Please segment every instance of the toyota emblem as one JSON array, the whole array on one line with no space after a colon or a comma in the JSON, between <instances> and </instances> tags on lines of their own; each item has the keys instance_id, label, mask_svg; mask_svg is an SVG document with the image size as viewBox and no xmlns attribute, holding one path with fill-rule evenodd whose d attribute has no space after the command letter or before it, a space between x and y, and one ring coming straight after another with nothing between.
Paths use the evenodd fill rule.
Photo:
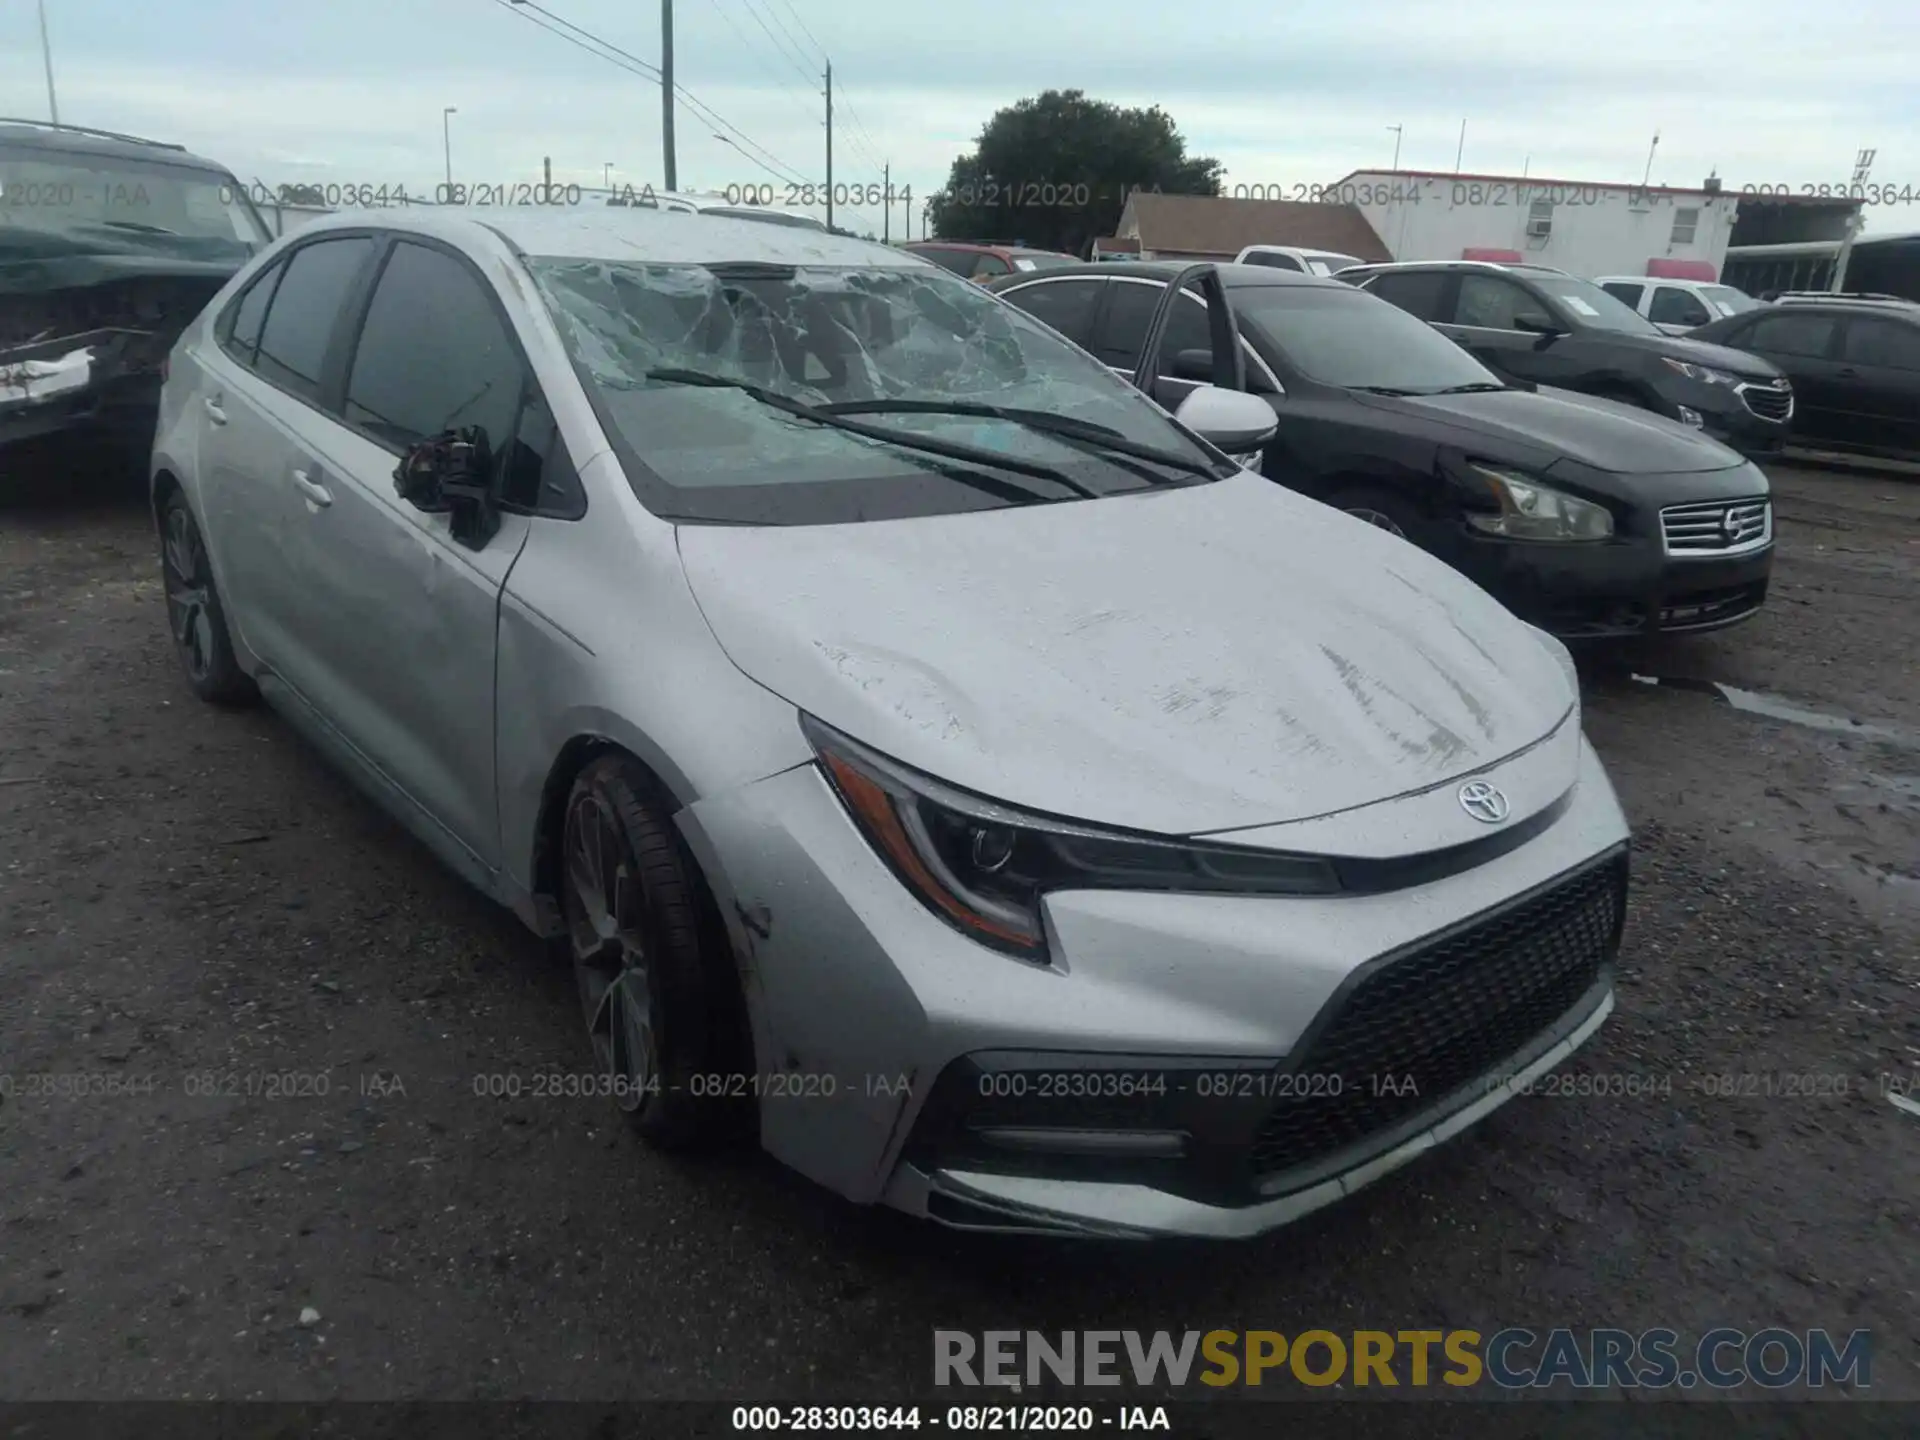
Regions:
<instances>
[{"instance_id":1,"label":"toyota emblem","mask_svg":"<svg viewBox=\"0 0 1920 1440\"><path fill-rule=\"evenodd\" d=\"M1510 813L1509 802L1503 792L1485 781L1471 781L1461 787L1457 797L1462 807L1471 817L1484 823L1493 824L1503 821Z\"/></svg>"}]
</instances>

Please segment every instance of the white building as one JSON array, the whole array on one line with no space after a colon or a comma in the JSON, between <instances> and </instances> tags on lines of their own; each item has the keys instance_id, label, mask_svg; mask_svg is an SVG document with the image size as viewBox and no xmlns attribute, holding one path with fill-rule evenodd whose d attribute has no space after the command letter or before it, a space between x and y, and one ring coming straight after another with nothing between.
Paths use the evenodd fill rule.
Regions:
<instances>
[{"instance_id":1,"label":"white building","mask_svg":"<svg viewBox=\"0 0 1920 1440\"><path fill-rule=\"evenodd\" d=\"M1544 264L1579 275L1642 274L1717 280L1731 239L1740 198L1711 180L1701 189L1592 184L1531 177L1413 171L1357 171L1331 186L1326 201L1357 205L1397 261L1477 259Z\"/></svg>"}]
</instances>

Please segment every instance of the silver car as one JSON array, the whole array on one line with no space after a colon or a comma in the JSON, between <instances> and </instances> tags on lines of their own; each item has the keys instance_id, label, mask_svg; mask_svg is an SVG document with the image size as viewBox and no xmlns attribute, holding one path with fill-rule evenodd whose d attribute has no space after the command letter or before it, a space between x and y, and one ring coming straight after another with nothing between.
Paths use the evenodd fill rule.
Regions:
<instances>
[{"instance_id":1,"label":"silver car","mask_svg":"<svg viewBox=\"0 0 1920 1440\"><path fill-rule=\"evenodd\" d=\"M192 688L218 704L264 696L446 861L571 956L600 1086L656 1144L694 1146L750 1124L771 1154L855 1202L883 1202L957 1226L1079 1234L1249 1236L1364 1186L1469 1125L1586 1041L1609 1013L1627 880L1627 824L1582 728L1569 655L1434 558L1230 462L1273 432L1267 401L1201 388L1173 417L1036 319L896 248L744 221L631 209L593 213L414 211L328 217L264 251L210 305L173 351L151 469L171 630Z\"/></svg>"}]
</instances>

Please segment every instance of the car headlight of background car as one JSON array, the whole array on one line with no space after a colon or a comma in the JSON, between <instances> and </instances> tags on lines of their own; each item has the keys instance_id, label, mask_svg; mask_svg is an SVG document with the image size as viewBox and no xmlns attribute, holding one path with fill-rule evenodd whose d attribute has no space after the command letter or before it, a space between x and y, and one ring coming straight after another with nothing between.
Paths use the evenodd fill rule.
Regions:
<instances>
[{"instance_id":1,"label":"car headlight of background car","mask_svg":"<svg viewBox=\"0 0 1920 1440\"><path fill-rule=\"evenodd\" d=\"M943 784L880 755L808 716L801 722L824 770L854 822L903 883L929 908L972 939L1009 954L1041 962L1047 958L1041 898L1053 890L1116 889L1283 895L1330 894L1343 888L1331 859L1181 841L1094 827L1016 810Z\"/></svg>"},{"instance_id":2,"label":"car headlight of background car","mask_svg":"<svg viewBox=\"0 0 1920 1440\"><path fill-rule=\"evenodd\" d=\"M1731 373L1694 363L1681 361L1668 357L1661 357L1664 365L1687 378L1707 384L1734 387L1741 383L1739 378Z\"/></svg>"},{"instance_id":3,"label":"car headlight of background car","mask_svg":"<svg viewBox=\"0 0 1920 1440\"><path fill-rule=\"evenodd\" d=\"M1535 541L1591 541L1609 539L1613 533L1612 515L1606 508L1555 489L1534 478L1514 471L1469 461L1467 469L1485 485L1498 506L1498 510L1468 512L1468 523L1479 532L1511 539Z\"/></svg>"}]
</instances>

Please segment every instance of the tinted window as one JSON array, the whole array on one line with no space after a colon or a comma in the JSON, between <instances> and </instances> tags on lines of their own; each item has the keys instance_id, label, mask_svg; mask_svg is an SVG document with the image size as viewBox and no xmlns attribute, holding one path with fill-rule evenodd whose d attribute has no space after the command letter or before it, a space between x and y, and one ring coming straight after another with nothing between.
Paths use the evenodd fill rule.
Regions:
<instances>
[{"instance_id":1,"label":"tinted window","mask_svg":"<svg viewBox=\"0 0 1920 1440\"><path fill-rule=\"evenodd\" d=\"M1303 268L1297 260L1290 256L1272 252L1255 252L1247 257L1245 263L1299 272Z\"/></svg>"},{"instance_id":2,"label":"tinted window","mask_svg":"<svg viewBox=\"0 0 1920 1440\"><path fill-rule=\"evenodd\" d=\"M1372 387L1414 393L1499 384L1498 378L1439 330L1368 293L1333 287L1273 285L1236 287L1231 293L1235 313L1243 328L1281 353L1292 368L1320 383L1344 387Z\"/></svg>"},{"instance_id":3,"label":"tinted window","mask_svg":"<svg viewBox=\"0 0 1920 1440\"><path fill-rule=\"evenodd\" d=\"M969 277L975 279L993 279L1013 272L1012 268L1006 261L995 255L989 254L981 254L974 257L974 262L968 271Z\"/></svg>"},{"instance_id":4,"label":"tinted window","mask_svg":"<svg viewBox=\"0 0 1920 1440\"><path fill-rule=\"evenodd\" d=\"M914 253L943 267L958 274L967 274L971 272L975 256L972 252L962 251L946 247L930 247L917 249Z\"/></svg>"},{"instance_id":5,"label":"tinted window","mask_svg":"<svg viewBox=\"0 0 1920 1440\"><path fill-rule=\"evenodd\" d=\"M259 344L256 368L269 381L305 399L317 401L327 349L351 286L374 245L370 239L362 237L316 242L296 250L286 265L286 272L272 299Z\"/></svg>"},{"instance_id":6,"label":"tinted window","mask_svg":"<svg viewBox=\"0 0 1920 1440\"><path fill-rule=\"evenodd\" d=\"M1893 321L1854 318L1850 320L1843 344L1842 356L1847 362L1907 370L1920 370L1920 331Z\"/></svg>"},{"instance_id":7,"label":"tinted window","mask_svg":"<svg viewBox=\"0 0 1920 1440\"><path fill-rule=\"evenodd\" d=\"M397 244L379 279L354 356L346 394L345 419L400 447L454 428L481 425L497 451L512 433L522 396L523 368L478 280L454 258L420 245Z\"/></svg>"},{"instance_id":8,"label":"tinted window","mask_svg":"<svg viewBox=\"0 0 1920 1440\"><path fill-rule=\"evenodd\" d=\"M1827 356L1837 320L1830 315L1781 313L1761 317L1746 333L1741 343L1743 348L1764 352L1820 358Z\"/></svg>"},{"instance_id":9,"label":"tinted window","mask_svg":"<svg viewBox=\"0 0 1920 1440\"><path fill-rule=\"evenodd\" d=\"M1442 319L1442 298L1447 279L1445 272L1384 273L1364 288L1368 293L1391 303L1423 320L1434 321Z\"/></svg>"},{"instance_id":10,"label":"tinted window","mask_svg":"<svg viewBox=\"0 0 1920 1440\"><path fill-rule=\"evenodd\" d=\"M225 332L228 348L245 363L251 364L259 338L261 324L284 266L275 264L255 279L235 304L229 307Z\"/></svg>"},{"instance_id":11,"label":"tinted window","mask_svg":"<svg viewBox=\"0 0 1920 1440\"><path fill-rule=\"evenodd\" d=\"M1644 293L1645 288L1643 284L1619 282L1606 282L1601 288L1626 304L1637 308Z\"/></svg>"},{"instance_id":12,"label":"tinted window","mask_svg":"<svg viewBox=\"0 0 1920 1440\"><path fill-rule=\"evenodd\" d=\"M1541 314L1543 307L1536 299L1511 280L1482 274L1467 274L1462 277L1455 313L1455 322L1461 325L1504 330L1517 330L1516 317L1523 314Z\"/></svg>"},{"instance_id":13,"label":"tinted window","mask_svg":"<svg viewBox=\"0 0 1920 1440\"><path fill-rule=\"evenodd\" d=\"M1004 298L1079 344L1088 344L1090 319L1102 282L1089 280L1059 280L1023 286L1006 294Z\"/></svg>"},{"instance_id":14,"label":"tinted window","mask_svg":"<svg viewBox=\"0 0 1920 1440\"><path fill-rule=\"evenodd\" d=\"M1161 284L1121 282L1112 286L1094 353L1107 364L1130 371L1136 367L1148 324L1166 288ZM1205 305L1196 297L1184 299L1170 317L1163 350L1163 373L1171 368L1171 358L1183 349L1211 349L1211 337Z\"/></svg>"},{"instance_id":15,"label":"tinted window","mask_svg":"<svg viewBox=\"0 0 1920 1440\"><path fill-rule=\"evenodd\" d=\"M1552 299L1560 308L1563 318L1570 318L1579 327L1652 335L1663 334L1652 322L1590 281L1569 275L1537 272L1528 276L1532 288ZM1532 308L1538 310L1542 308L1537 302Z\"/></svg>"},{"instance_id":16,"label":"tinted window","mask_svg":"<svg viewBox=\"0 0 1920 1440\"><path fill-rule=\"evenodd\" d=\"M1660 286L1655 289L1648 313L1649 318L1656 323L1677 324L1691 326L1706 324L1712 317L1704 303L1688 291L1672 286Z\"/></svg>"}]
</instances>

